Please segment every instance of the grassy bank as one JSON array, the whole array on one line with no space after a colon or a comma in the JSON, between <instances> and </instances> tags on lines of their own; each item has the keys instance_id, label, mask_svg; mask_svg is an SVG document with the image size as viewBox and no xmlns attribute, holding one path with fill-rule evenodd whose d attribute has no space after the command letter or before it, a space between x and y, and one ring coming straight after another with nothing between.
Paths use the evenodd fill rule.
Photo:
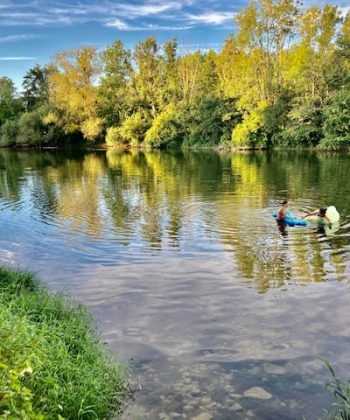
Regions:
<instances>
[{"instance_id":1,"label":"grassy bank","mask_svg":"<svg viewBox=\"0 0 350 420\"><path fill-rule=\"evenodd\" d=\"M120 367L111 361L107 352L103 347L92 326L92 319L85 307L62 295L49 292L36 276L31 273L0 267L0 418L7 418L75 418L109 418L121 409L122 400L128 394L123 381Z\"/></svg>"}]
</instances>

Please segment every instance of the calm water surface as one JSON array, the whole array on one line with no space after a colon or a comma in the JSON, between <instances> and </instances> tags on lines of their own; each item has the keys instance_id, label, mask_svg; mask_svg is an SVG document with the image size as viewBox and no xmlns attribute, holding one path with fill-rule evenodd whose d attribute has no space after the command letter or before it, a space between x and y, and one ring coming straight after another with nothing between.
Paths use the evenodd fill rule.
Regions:
<instances>
[{"instance_id":1,"label":"calm water surface","mask_svg":"<svg viewBox=\"0 0 350 420\"><path fill-rule=\"evenodd\" d=\"M259 153L237 154L199 153L121 153L114 151L89 153L53 151L32 152L0 150L0 263L17 265L37 271L52 289L65 291L89 305L98 319L103 338L120 360L129 362L132 369L130 381L136 397L122 416L126 419L162 419L179 418L218 419L247 418L270 419L317 419L331 401L323 386L329 376L318 357L327 357L341 376L350 378L350 241L350 155L318 153ZM325 205L335 205L341 214L340 226L325 231L314 226L279 229L270 214L283 198L289 198L291 208L306 211Z\"/></svg>"}]
</instances>

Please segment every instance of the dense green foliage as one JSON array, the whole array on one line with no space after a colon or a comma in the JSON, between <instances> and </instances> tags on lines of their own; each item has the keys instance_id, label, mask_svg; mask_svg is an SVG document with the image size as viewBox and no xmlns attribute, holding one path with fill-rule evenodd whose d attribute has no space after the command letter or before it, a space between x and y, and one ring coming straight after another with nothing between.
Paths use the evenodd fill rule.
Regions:
<instances>
[{"instance_id":1,"label":"dense green foliage","mask_svg":"<svg viewBox=\"0 0 350 420\"><path fill-rule=\"evenodd\" d=\"M4 124L7 121L11 119L16 117L22 110L21 101L16 97L16 93L14 84L8 77L4 77L0 79L0 125Z\"/></svg>"},{"instance_id":2,"label":"dense green foliage","mask_svg":"<svg viewBox=\"0 0 350 420\"><path fill-rule=\"evenodd\" d=\"M37 278L31 273L0 268L0 417L5 419L26 418L30 419L85 418L107 418L120 409L121 399L125 394L119 367L110 361L108 354L103 348L91 325L92 319L86 309L63 295L49 293Z\"/></svg>"},{"instance_id":3,"label":"dense green foliage","mask_svg":"<svg viewBox=\"0 0 350 420\"><path fill-rule=\"evenodd\" d=\"M324 137L321 142L320 145L325 147L334 148L350 146L350 90L346 89L342 89L334 94L330 99L329 103L323 108L324 120Z\"/></svg>"},{"instance_id":4,"label":"dense green foliage","mask_svg":"<svg viewBox=\"0 0 350 420\"><path fill-rule=\"evenodd\" d=\"M7 78L0 79L0 145L28 145L37 146L68 141L106 142L109 146L158 147L191 147L220 146L240 148L289 147L317 147L335 149L350 146L348 133L350 78L350 14L344 16L337 6L303 8L298 0L252 0L250 4L233 17L233 32L224 43L221 51L191 51L186 54L179 54L177 40L171 40L160 46L153 36L137 44L133 51L127 50L119 40L100 53L90 46L56 53L52 63L45 67L35 66L24 77L22 94L17 94L11 81ZM49 110L45 116L43 105Z\"/></svg>"}]
</instances>

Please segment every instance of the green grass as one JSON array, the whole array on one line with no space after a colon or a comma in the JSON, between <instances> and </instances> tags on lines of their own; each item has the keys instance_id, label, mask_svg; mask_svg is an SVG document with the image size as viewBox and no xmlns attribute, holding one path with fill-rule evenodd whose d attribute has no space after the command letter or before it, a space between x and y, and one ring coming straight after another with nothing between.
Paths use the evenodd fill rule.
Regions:
<instances>
[{"instance_id":1,"label":"green grass","mask_svg":"<svg viewBox=\"0 0 350 420\"><path fill-rule=\"evenodd\" d=\"M17 270L0 267L0 418L45 419L72 418L77 419L110 418L121 410L122 402L127 396L128 392L123 380L122 370L120 366L110 360L110 356L93 329L93 320L86 308L63 295L50 293L34 274Z\"/></svg>"},{"instance_id":2,"label":"green grass","mask_svg":"<svg viewBox=\"0 0 350 420\"><path fill-rule=\"evenodd\" d=\"M334 399L332 404L328 411L328 415L330 419L339 420L350 420L350 381L344 382L343 380L336 376L334 370L329 361L325 359L321 359L327 367L331 375L332 379L326 384L326 388L331 391L332 391Z\"/></svg>"}]
</instances>

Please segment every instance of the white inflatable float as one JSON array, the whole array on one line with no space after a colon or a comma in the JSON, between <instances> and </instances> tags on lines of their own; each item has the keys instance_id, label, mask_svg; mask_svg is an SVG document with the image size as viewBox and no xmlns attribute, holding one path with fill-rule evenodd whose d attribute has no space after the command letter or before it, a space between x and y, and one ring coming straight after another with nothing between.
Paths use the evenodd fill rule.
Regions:
<instances>
[{"instance_id":1,"label":"white inflatable float","mask_svg":"<svg viewBox=\"0 0 350 420\"><path fill-rule=\"evenodd\" d=\"M322 217L315 215L308 216L303 219L304 220L308 222L312 222L320 224L328 225L328 223L330 223L334 224L338 222L339 222L340 216L335 206L329 206L331 207L327 207L326 215L328 219L328 220L324 217Z\"/></svg>"}]
</instances>

